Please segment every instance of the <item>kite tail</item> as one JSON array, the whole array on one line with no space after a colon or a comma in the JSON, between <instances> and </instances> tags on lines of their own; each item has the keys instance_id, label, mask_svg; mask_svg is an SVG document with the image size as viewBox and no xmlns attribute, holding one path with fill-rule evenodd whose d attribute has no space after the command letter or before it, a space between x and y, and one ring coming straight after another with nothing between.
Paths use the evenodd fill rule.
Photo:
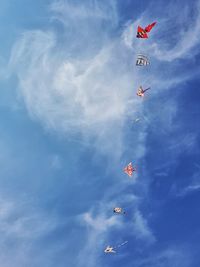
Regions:
<instances>
[{"instance_id":1,"label":"kite tail","mask_svg":"<svg viewBox=\"0 0 200 267\"><path fill-rule=\"evenodd\" d=\"M127 241L124 242L117 246L117 248L118 248L126 244L127 243L129 242Z\"/></svg>"},{"instance_id":2,"label":"kite tail","mask_svg":"<svg viewBox=\"0 0 200 267\"><path fill-rule=\"evenodd\" d=\"M151 88L149 87L150 88L147 88L143 91L145 92Z\"/></svg>"}]
</instances>

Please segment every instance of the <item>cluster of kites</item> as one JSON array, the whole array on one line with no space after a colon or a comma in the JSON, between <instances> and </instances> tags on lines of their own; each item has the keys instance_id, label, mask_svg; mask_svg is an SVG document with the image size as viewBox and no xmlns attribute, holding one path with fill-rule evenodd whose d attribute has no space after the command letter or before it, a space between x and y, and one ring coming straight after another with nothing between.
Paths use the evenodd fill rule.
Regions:
<instances>
[{"instance_id":1,"label":"cluster of kites","mask_svg":"<svg viewBox=\"0 0 200 267\"><path fill-rule=\"evenodd\" d=\"M137 30L137 34L136 37L145 39L149 38L148 34L156 24L156 22L155 22L151 24L150 24L143 29L142 27L138 26ZM150 64L150 62L147 56L140 54L138 54L136 62L136 66L146 66ZM126 241L116 246L107 246L104 251L106 253L116 253L117 250L122 246L128 243L128 241ZM133 166L131 161L124 169L124 173L125 173L130 177L132 177L133 173L136 171L136 167ZM145 88L145 89L141 86L140 86L137 91L137 96L142 97L144 97L145 93L151 88ZM126 213L122 207L115 207L112 211L116 214L120 214L122 215Z\"/></svg>"}]
</instances>

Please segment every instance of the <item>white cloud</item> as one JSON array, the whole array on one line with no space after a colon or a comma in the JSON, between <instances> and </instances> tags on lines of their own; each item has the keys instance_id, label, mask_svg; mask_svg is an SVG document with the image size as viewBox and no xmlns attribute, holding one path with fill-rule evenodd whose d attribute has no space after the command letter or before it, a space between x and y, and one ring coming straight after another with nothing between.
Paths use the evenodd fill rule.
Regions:
<instances>
[{"instance_id":1,"label":"white cloud","mask_svg":"<svg viewBox=\"0 0 200 267\"><path fill-rule=\"evenodd\" d=\"M109 242L106 238L110 230L111 230L122 227L122 224L119 217L118 219L117 216L111 216L109 217L105 215L105 210L100 209L98 214L95 216L91 213L93 212L88 212L78 217L78 219L80 223L86 226L87 230L88 233L86 242L84 247L81 252L80 250L78 257L77 258L77 265L81 267L86 265L85 264L85 257L87 257L87 265L88 267L97 266L101 266L100 260L98 259L98 255L102 253L106 245L108 245L107 242Z\"/></svg>"},{"instance_id":2,"label":"white cloud","mask_svg":"<svg viewBox=\"0 0 200 267\"><path fill-rule=\"evenodd\" d=\"M196 133L190 133L182 136L181 140L176 139L170 141L169 148L169 150L173 151L176 155L184 152L185 153L194 153L194 152L196 149L197 138L198 138ZM180 139L180 135L179 138Z\"/></svg>"},{"instance_id":3,"label":"white cloud","mask_svg":"<svg viewBox=\"0 0 200 267\"><path fill-rule=\"evenodd\" d=\"M189 177L190 184L183 188L179 190L173 190L176 192L174 192L177 197L184 197L190 194L200 191L200 171L195 172L192 176L193 177Z\"/></svg>"},{"instance_id":4,"label":"white cloud","mask_svg":"<svg viewBox=\"0 0 200 267\"><path fill-rule=\"evenodd\" d=\"M58 19L59 20L67 26L70 26L69 23L71 21L77 20L77 25L80 20L92 19L99 20L108 20L110 24L111 23L114 24L118 22L118 20L116 8L116 2L112 0L99 2L90 0L86 0L84 4L80 2L77 4L74 3L69 1L65 1L59 0L61 1L56 1L51 5L50 9L54 12L56 13L54 18Z\"/></svg>"},{"instance_id":5,"label":"white cloud","mask_svg":"<svg viewBox=\"0 0 200 267\"><path fill-rule=\"evenodd\" d=\"M13 48L9 66L12 71L17 75L19 82L18 88L31 117L43 123L44 127L51 129L68 136L76 133L80 134L83 138L94 137L99 151L105 153L112 153L112 157L119 158L126 148L123 139L123 126L131 110L133 115L138 108L139 99L132 102L128 101L132 98L133 82L134 78L130 67L125 60L129 57L124 50L124 46L118 42L110 38L105 41L101 41L101 46L94 49L91 48L90 54L84 54L84 50L77 55L73 50L73 44L81 44L85 47L92 42L85 36L79 36L79 40L76 39L79 34L77 30L71 40L66 37L66 44L65 48L60 42L59 36L51 31L44 31L37 30L24 33ZM95 29L96 33L92 41L95 47L99 42L97 32L105 33L96 25L88 24L87 15L82 11L88 9L83 6L73 6L59 2L54 5L52 10L60 8L64 5L67 8L61 9L67 19L69 15L73 17L72 24L80 22L80 18L76 16L76 12L83 14L84 19L81 23L88 29L81 34L88 34ZM109 9L111 13L116 13L113 1L107 3L101 6ZM96 6L91 5L90 8L95 9L93 16L100 11ZM107 13L101 9L100 13ZM61 13L60 17L65 16Z\"/></svg>"},{"instance_id":6,"label":"white cloud","mask_svg":"<svg viewBox=\"0 0 200 267\"><path fill-rule=\"evenodd\" d=\"M103 154L112 154L113 158L119 158L126 149L126 144L124 140L124 125L128 118L141 110L142 106L138 99L132 101L134 92L143 79L144 86L149 84L153 87L152 94L154 94L164 87L168 89L172 85L183 82L183 78L174 73L169 78L169 82L158 72L155 79L148 72L144 81L143 74L133 67L134 63L134 58L140 46L139 42L131 43L135 34L134 30L141 18L131 24L126 26L122 35L122 42L112 39L102 30L102 26L90 23L91 17L102 22L105 16L109 21L118 15L113 1L101 4L89 0L86 5L78 6L70 2L58 1L51 6L51 10L56 13L56 18L62 21L65 31L68 32L69 22L71 27L75 26L71 38L64 36L66 46L60 43L60 37L52 31L26 31L14 46L10 60L10 67L19 78L19 89L28 110L32 117L42 122L44 126L68 136L78 132L83 138L95 137L95 144ZM137 149L138 158L143 156L145 152L145 126L139 134L135 133L134 140L139 144ZM83 49L74 50L74 46L82 44L82 48L90 45L91 41L87 36L91 34L95 49L91 47L87 52ZM80 35L76 26L80 24L87 28ZM132 44L132 50L127 49L124 43L129 46ZM100 47L98 37L103 34L106 40L101 36ZM190 77L185 75L184 79ZM93 35L94 29L97 32ZM112 25L107 27L111 29Z\"/></svg>"},{"instance_id":7,"label":"white cloud","mask_svg":"<svg viewBox=\"0 0 200 267\"><path fill-rule=\"evenodd\" d=\"M119 220L116 216L112 216L108 218L106 218L106 216L102 214L94 218L93 217L91 213L87 212L88 213L83 214L83 220L86 224L87 225L98 231L102 233L111 229L108 228L113 227L119 226L121 225Z\"/></svg>"},{"instance_id":8,"label":"white cloud","mask_svg":"<svg viewBox=\"0 0 200 267\"><path fill-rule=\"evenodd\" d=\"M23 201L21 196L18 196L17 201L15 197L11 198L1 196L0 201L0 233L1 237L0 242L0 262L1 266L9 267L13 266L13 262L15 262L15 266L33 266L42 260L39 253L36 258L32 257L33 254L38 248L40 241L43 240L56 229L61 223L53 216L35 206L31 201L24 198ZM47 248L44 253L52 252L51 248ZM46 263L49 262L47 258Z\"/></svg>"},{"instance_id":9,"label":"white cloud","mask_svg":"<svg viewBox=\"0 0 200 267\"><path fill-rule=\"evenodd\" d=\"M180 196L184 196L192 192L199 191L200 189L200 184L196 184L198 185L190 185L183 190L179 195Z\"/></svg>"},{"instance_id":10,"label":"white cloud","mask_svg":"<svg viewBox=\"0 0 200 267\"><path fill-rule=\"evenodd\" d=\"M169 266L177 267L179 266L188 267L192 266L192 261L193 261L188 247L180 246L176 245L178 246L172 246L169 248L164 249L156 252L149 256L139 260L136 260L135 263L137 267L147 267L145 266L154 267L171 267Z\"/></svg>"},{"instance_id":11,"label":"white cloud","mask_svg":"<svg viewBox=\"0 0 200 267\"><path fill-rule=\"evenodd\" d=\"M137 238L146 240L147 242L154 243L156 240L153 233L152 232L148 225L148 223L147 221L139 210L137 210L134 215L134 234L135 234Z\"/></svg>"},{"instance_id":12,"label":"white cloud","mask_svg":"<svg viewBox=\"0 0 200 267\"><path fill-rule=\"evenodd\" d=\"M35 211L29 207L26 203L22 203L10 200L2 199L1 197L0 202L0 230L2 239L5 238L11 237L14 239L18 238L22 240L35 240L42 237L44 235L55 228L57 224L56 219L55 221L49 218L39 211L40 210Z\"/></svg>"},{"instance_id":13,"label":"white cloud","mask_svg":"<svg viewBox=\"0 0 200 267\"><path fill-rule=\"evenodd\" d=\"M112 58L112 47L103 48L95 57L89 60L66 60L59 62L55 62L52 54L49 59L49 54L53 53L53 45L55 41L52 34L36 32L25 34L23 39L15 46L11 60L12 67L17 62L21 63L15 66L20 68L17 71L19 77L20 85L26 104L30 111L43 120L52 127L67 131L76 130L81 130L81 127L86 128L91 128L100 127L114 120L119 120L124 114L126 109L125 100L128 95L127 88L128 80L124 80L125 84L123 85L123 77L125 73L118 79L114 79L115 73L115 69L109 68L110 62ZM125 87L125 91L122 91L121 86ZM40 51L41 46L44 50ZM21 60L22 54L24 59Z\"/></svg>"},{"instance_id":14,"label":"white cloud","mask_svg":"<svg viewBox=\"0 0 200 267\"><path fill-rule=\"evenodd\" d=\"M185 10L183 7L183 12L177 13L175 14L176 18L178 14L178 20L176 20L179 25L176 44L169 50L163 50L160 45L160 48L158 45L154 44L152 48L153 48L154 55L161 60L171 61L185 57L187 57L191 58L191 52L193 58L195 55L195 49L199 42L198 34L200 30L200 1L196 1L196 15L195 13L193 18L188 10L192 7L186 6L185 5ZM171 18L166 22L164 22L166 26L164 27L164 31L168 29L167 28L169 24ZM171 34L175 33L173 30ZM191 22L189 23L185 22L187 21ZM175 29L177 33L177 28L175 28ZM164 26L164 24L161 25Z\"/></svg>"}]
</instances>

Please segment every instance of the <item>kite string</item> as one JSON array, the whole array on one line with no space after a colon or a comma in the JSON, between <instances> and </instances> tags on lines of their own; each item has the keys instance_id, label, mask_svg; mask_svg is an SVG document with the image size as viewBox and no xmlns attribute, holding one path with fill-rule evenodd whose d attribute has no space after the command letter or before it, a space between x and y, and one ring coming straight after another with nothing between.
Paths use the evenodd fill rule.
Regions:
<instances>
[{"instance_id":1,"label":"kite string","mask_svg":"<svg viewBox=\"0 0 200 267\"><path fill-rule=\"evenodd\" d=\"M122 243L121 244L114 247L114 248L118 248L126 244L127 243L129 242L127 241L126 241Z\"/></svg>"}]
</instances>

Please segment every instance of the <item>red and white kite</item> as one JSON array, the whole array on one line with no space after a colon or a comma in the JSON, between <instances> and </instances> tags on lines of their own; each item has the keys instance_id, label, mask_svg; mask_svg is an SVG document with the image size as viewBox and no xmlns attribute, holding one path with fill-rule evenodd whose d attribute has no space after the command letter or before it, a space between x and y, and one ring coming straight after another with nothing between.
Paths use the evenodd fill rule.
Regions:
<instances>
[{"instance_id":1,"label":"red and white kite","mask_svg":"<svg viewBox=\"0 0 200 267\"><path fill-rule=\"evenodd\" d=\"M131 161L124 169L124 171L130 178L135 170L136 172L136 168L132 166L132 165Z\"/></svg>"}]
</instances>

